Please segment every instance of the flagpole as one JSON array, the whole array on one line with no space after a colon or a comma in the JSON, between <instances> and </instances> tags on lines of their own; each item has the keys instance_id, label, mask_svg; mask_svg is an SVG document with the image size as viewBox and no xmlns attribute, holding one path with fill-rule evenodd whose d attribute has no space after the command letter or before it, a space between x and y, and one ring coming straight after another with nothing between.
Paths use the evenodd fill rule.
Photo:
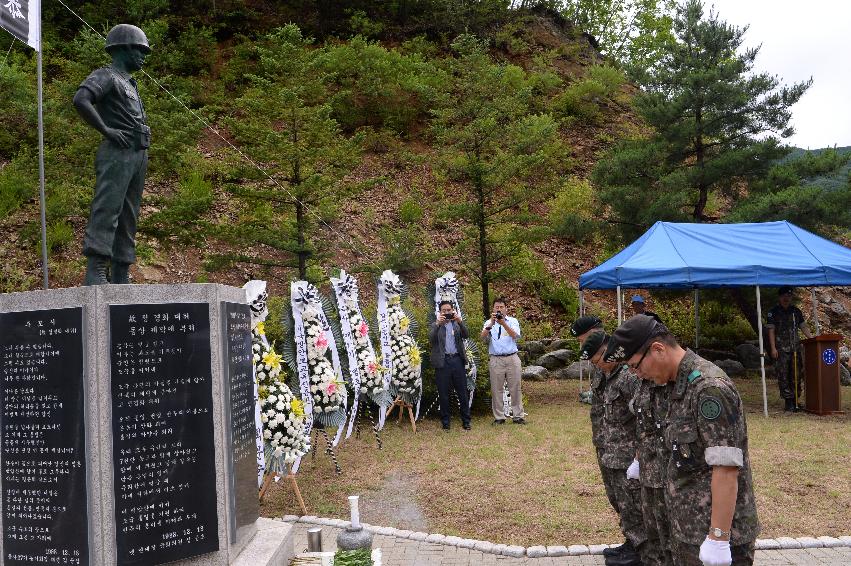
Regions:
<instances>
[{"instance_id":1,"label":"flagpole","mask_svg":"<svg viewBox=\"0 0 851 566\"><path fill-rule=\"evenodd\" d=\"M41 39L41 25L39 20L37 60L38 108L38 128L39 150L39 189L41 213L41 239L43 274L43 283L44 289L49 289L48 257L47 250L46 218L45 185L44 154L43 97L42 62L42 51L43 47ZM41 18L40 9L39 11L39 18Z\"/></svg>"}]
</instances>

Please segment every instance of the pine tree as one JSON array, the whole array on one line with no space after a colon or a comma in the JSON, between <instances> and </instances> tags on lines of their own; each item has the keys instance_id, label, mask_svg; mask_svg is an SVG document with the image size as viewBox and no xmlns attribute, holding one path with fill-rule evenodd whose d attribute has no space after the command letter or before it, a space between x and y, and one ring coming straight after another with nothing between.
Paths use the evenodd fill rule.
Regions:
<instances>
[{"instance_id":1,"label":"pine tree","mask_svg":"<svg viewBox=\"0 0 851 566\"><path fill-rule=\"evenodd\" d=\"M542 220L529 208L553 195L559 176L571 163L566 146L560 141L557 121L548 114L535 114L533 105L532 80L522 69L516 66L491 62L483 42L466 33L455 40L453 47L460 56L448 62L454 78L454 88L447 105L436 110L432 126L441 151L441 164L450 183L444 211L450 222L464 226L464 236L457 246L457 256L467 272L474 274L481 284L483 316L490 316L489 284L510 274L509 261L520 249L543 235Z\"/></svg>"},{"instance_id":2,"label":"pine tree","mask_svg":"<svg viewBox=\"0 0 851 566\"><path fill-rule=\"evenodd\" d=\"M596 166L593 178L601 187L601 200L610 206L627 239L636 236L657 220L714 221L710 197L717 196L735 197L747 183L764 175L774 161L788 152L778 140L792 135L790 107L806 92L812 81L781 87L778 77L752 71L760 48L741 49L746 28L737 28L724 23L713 11L706 17L700 0L689 0L678 8L674 24L675 39L667 44L662 58L652 68L632 70L643 90L635 99L636 110L654 130L648 139L627 140L617 145Z\"/></svg>"},{"instance_id":3,"label":"pine tree","mask_svg":"<svg viewBox=\"0 0 851 566\"><path fill-rule=\"evenodd\" d=\"M259 160L272 179L262 178L253 186L234 190L238 195L270 210L271 214L265 214L266 226L257 234L258 242L292 253L295 257L300 279L307 279L308 262L318 250L312 233L328 214L342 190L342 178L359 162L360 144L358 137L345 137L333 115L329 100L331 93L317 62L320 51L311 48L311 41L303 36L296 25L288 25L272 33L265 44L258 46L260 65L258 73L250 77L252 85L236 103L239 115L228 123L252 158ZM258 210L255 217L264 215Z\"/></svg>"}]
</instances>

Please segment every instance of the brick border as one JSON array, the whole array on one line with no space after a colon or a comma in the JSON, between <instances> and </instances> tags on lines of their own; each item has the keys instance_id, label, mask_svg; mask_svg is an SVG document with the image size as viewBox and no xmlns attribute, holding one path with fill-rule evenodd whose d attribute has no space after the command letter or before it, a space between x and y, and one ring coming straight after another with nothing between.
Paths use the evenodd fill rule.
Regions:
<instances>
[{"instance_id":1,"label":"brick border","mask_svg":"<svg viewBox=\"0 0 851 566\"><path fill-rule=\"evenodd\" d=\"M377 526L362 523L363 527L377 535L392 536L397 538L471 549L485 553L519 558L524 557L534 558L591 555L600 555L605 548L617 545L601 544L575 544L568 546L534 546L526 547L493 543L486 541L456 537L435 533L428 533ZM851 547L851 535L836 537L825 536L813 537L779 537L771 539L756 539L756 550L772 550ZM302 523L339 528L347 528L351 522L338 519L325 518L309 515L303 516L287 515L278 520L294 523Z\"/></svg>"}]
</instances>

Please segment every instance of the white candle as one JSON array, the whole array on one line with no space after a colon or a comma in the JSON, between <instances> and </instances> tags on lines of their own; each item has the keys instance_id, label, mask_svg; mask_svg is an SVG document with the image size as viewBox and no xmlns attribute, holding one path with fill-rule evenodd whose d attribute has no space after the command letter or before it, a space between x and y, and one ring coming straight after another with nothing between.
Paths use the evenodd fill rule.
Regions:
<instances>
[{"instance_id":1,"label":"white candle","mask_svg":"<svg viewBox=\"0 0 851 566\"><path fill-rule=\"evenodd\" d=\"M349 496L348 499L350 504L351 514L351 528L356 529L361 527L360 523L358 506L359 496Z\"/></svg>"}]
</instances>

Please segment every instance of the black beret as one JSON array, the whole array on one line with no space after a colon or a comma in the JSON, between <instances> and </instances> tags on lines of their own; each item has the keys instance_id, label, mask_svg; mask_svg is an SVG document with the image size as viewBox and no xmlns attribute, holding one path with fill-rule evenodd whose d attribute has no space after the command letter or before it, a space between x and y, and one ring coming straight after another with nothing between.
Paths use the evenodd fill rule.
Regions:
<instances>
[{"instance_id":1,"label":"black beret","mask_svg":"<svg viewBox=\"0 0 851 566\"><path fill-rule=\"evenodd\" d=\"M668 332L667 327L650 316L640 314L632 317L619 326L610 338L608 347L604 357L605 362L619 362L626 361L636 353L646 341L652 337Z\"/></svg>"},{"instance_id":2,"label":"black beret","mask_svg":"<svg viewBox=\"0 0 851 566\"><path fill-rule=\"evenodd\" d=\"M571 335L575 337L584 334L590 330L602 324L601 319L595 316L582 316L574 321L570 329Z\"/></svg>"},{"instance_id":3,"label":"black beret","mask_svg":"<svg viewBox=\"0 0 851 566\"><path fill-rule=\"evenodd\" d=\"M579 360L590 360L598 351L601 348L608 337L606 333L601 331L592 334L586 339L580 351Z\"/></svg>"},{"instance_id":4,"label":"black beret","mask_svg":"<svg viewBox=\"0 0 851 566\"><path fill-rule=\"evenodd\" d=\"M778 295L791 294L793 293L793 288L789 286L782 286L784 287L780 287L778 291Z\"/></svg>"}]
</instances>

